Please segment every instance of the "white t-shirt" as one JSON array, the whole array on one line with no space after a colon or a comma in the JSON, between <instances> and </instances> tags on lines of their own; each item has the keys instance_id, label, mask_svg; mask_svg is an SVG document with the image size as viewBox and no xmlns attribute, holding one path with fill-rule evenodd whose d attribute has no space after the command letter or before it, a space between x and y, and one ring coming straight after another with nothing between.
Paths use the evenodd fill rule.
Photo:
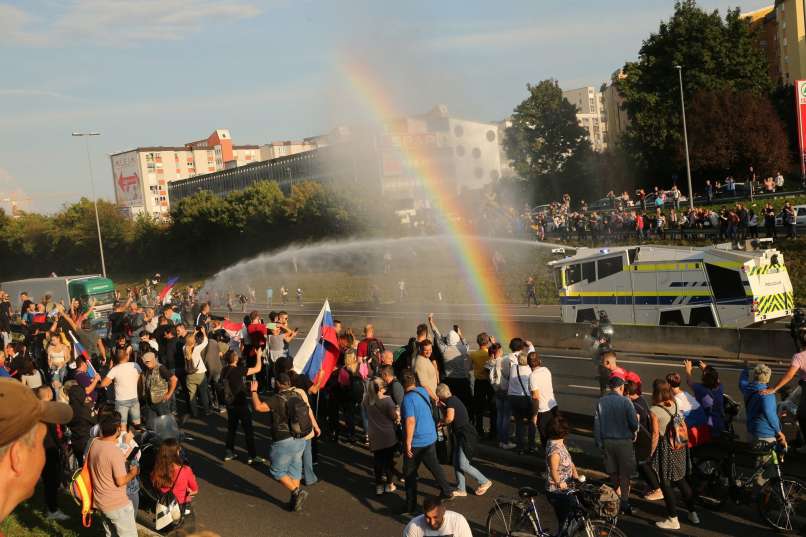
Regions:
<instances>
[{"instance_id":1,"label":"white t-shirt","mask_svg":"<svg viewBox=\"0 0 806 537\"><path fill-rule=\"evenodd\" d=\"M464 516L456 512L446 510L442 526L438 530L434 530L426 523L424 515L420 515L414 518L408 523L403 532L403 537L473 537L470 527Z\"/></svg>"},{"instance_id":2,"label":"white t-shirt","mask_svg":"<svg viewBox=\"0 0 806 537\"><path fill-rule=\"evenodd\" d=\"M686 417L691 411L696 410L700 408L700 404L693 395L685 391L681 391L675 395L675 400L677 403L679 411Z\"/></svg>"},{"instance_id":3,"label":"white t-shirt","mask_svg":"<svg viewBox=\"0 0 806 537\"><path fill-rule=\"evenodd\" d=\"M553 390L552 376L550 370L546 367L541 366L532 371L529 378L529 391L538 390L538 412L547 412L557 406Z\"/></svg>"},{"instance_id":4,"label":"white t-shirt","mask_svg":"<svg viewBox=\"0 0 806 537\"><path fill-rule=\"evenodd\" d=\"M137 389L139 376L141 371L138 365L132 362L126 362L115 366L108 372L107 377L113 380L114 384L115 401L125 401L139 398L138 397Z\"/></svg>"}]
</instances>

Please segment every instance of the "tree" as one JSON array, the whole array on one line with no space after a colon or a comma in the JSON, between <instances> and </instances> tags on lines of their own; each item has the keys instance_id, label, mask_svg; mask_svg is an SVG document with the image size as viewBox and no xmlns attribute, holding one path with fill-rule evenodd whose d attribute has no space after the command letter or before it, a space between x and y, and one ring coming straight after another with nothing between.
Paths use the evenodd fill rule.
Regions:
<instances>
[{"instance_id":1,"label":"tree","mask_svg":"<svg viewBox=\"0 0 806 537\"><path fill-rule=\"evenodd\" d=\"M578 125L576 107L567 101L562 95L562 91L555 80L543 80L536 85L526 84L530 95L515 108L512 118L512 126L505 130L504 145L507 155L519 175L525 179L542 185L543 181L548 178L558 178L565 172L569 162L590 150L590 143L586 136L586 131Z\"/></svg>"},{"instance_id":2,"label":"tree","mask_svg":"<svg viewBox=\"0 0 806 537\"><path fill-rule=\"evenodd\" d=\"M759 175L770 176L781 170L788 168L789 160L788 143L784 125L777 115L770 100L747 91L726 90L717 91L704 91L697 94L691 102L689 130L692 166L696 170L704 172L729 172L742 177L751 165Z\"/></svg>"},{"instance_id":3,"label":"tree","mask_svg":"<svg viewBox=\"0 0 806 537\"><path fill-rule=\"evenodd\" d=\"M765 55L756 44L756 37L750 28L749 22L740 18L739 9L728 12L724 21L716 10L709 13L698 7L695 0L685 0L676 2L674 16L667 22L662 22L658 31L643 42L637 62L629 63L624 67L625 77L616 82L618 89L625 99L625 107L631 122L622 140L625 148L635 161L648 172L667 176L684 168L683 149L678 73L675 66L683 66L684 92L687 98L703 90L723 90L748 91L765 97L771 90Z\"/></svg>"}]
</instances>

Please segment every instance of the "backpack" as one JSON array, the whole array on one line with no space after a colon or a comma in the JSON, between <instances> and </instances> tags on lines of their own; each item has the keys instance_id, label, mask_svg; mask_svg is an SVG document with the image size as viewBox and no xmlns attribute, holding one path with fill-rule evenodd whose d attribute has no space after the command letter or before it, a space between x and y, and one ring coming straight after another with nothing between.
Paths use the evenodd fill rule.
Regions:
<instances>
[{"instance_id":1,"label":"backpack","mask_svg":"<svg viewBox=\"0 0 806 537\"><path fill-rule=\"evenodd\" d=\"M688 429L684 418L680 412L678 412L676 402L674 414L665 407L660 406L671 418L664 434L672 450L677 451L682 450L687 448L689 444L689 438Z\"/></svg>"},{"instance_id":2,"label":"backpack","mask_svg":"<svg viewBox=\"0 0 806 537\"><path fill-rule=\"evenodd\" d=\"M169 383L160 374L158 367L149 371L145 382L146 394L152 404L157 404L161 402L169 389Z\"/></svg>"},{"instance_id":3,"label":"backpack","mask_svg":"<svg viewBox=\"0 0 806 537\"><path fill-rule=\"evenodd\" d=\"M350 375L350 382L349 386L351 399L360 403L363 399L365 390L365 384L363 379L360 375L356 374L357 375Z\"/></svg>"},{"instance_id":4,"label":"backpack","mask_svg":"<svg viewBox=\"0 0 806 537\"><path fill-rule=\"evenodd\" d=\"M234 404L236 395L232 390L229 380L229 376L234 369L228 366L227 370L221 375L217 382L216 387L217 394L219 401L223 402L227 406L231 406Z\"/></svg>"},{"instance_id":5,"label":"backpack","mask_svg":"<svg viewBox=\"0 0 806 537\"><path fill-rule=\"evenodd\" d=\"M305 401L292 390L288 390L277 395L285 402L287 422L289 432L293 438L303 438L313 431L313 427L309 413L309 408Z\"/></svg>"},{"instance_id":6,"label":"backpack","mask_svg":"<svg viewBox=\"0 0 806 537\"><path fill-rule=\"evenodd\" d=\"M184 512L183 505L180 505L173 491L177 481L185 465L182 465L179 470L170 489L160 497L156 504L155 511L155 530L160 531L173 524L177 527L181 524Z\"/></svg>"},{"instance_id":7,"label":"backpack","mask_svg":"<svg viewBox=\"0 0 806 537\"><path fill-rule=\"evenodd\" d=\"M373 338L368 341L367 346L367 357L369 361L375 360L379 362L381 355L385 350L382 342L377 339Z\"/></svg>"},{"instance_id":8,"label":"backpack","mask_svg":"<svg viewBox=\"0 0 806 537\"><path fill-rule=\"evenodd\" d=\"M195 363L192 353L189 357L183 348L183 352L185 363L185 371L187 375L191 375L198 372L198 368Z\"/></svg>"},{"instance_id":9,"label":"backpack","mask_svg":"<svg viewBox=\"0 0 806 537\"><path fill-rule=\"evenodd\" d=\"M90 442L84 462L83 466L76 471L71 480L69 487L69 492L81 509L82 525L88 529L92 524L93 488L88 464L90 451L94 438Z\"/></svg>"}]
</instances>

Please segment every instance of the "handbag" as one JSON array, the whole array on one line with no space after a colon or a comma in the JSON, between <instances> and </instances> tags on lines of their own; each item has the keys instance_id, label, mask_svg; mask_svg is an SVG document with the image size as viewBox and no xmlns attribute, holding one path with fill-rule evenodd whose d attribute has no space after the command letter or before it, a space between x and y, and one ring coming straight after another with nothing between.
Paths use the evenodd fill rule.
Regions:
<instances>
[{"instance_id":1,"label":"handbag","mask_svg":"<svg viewBox=\"0 0 806 537\"><path fill-rule=\"evenodd\" d=\"M155 510L155 529L159 531L169 526L169 525L174 524L178 527L181 523L184 513L183 505L180 504L173 492L174 487L184 466L183 464L179 470L170 489L158 500Z\"/></svg>"}]
</instances>

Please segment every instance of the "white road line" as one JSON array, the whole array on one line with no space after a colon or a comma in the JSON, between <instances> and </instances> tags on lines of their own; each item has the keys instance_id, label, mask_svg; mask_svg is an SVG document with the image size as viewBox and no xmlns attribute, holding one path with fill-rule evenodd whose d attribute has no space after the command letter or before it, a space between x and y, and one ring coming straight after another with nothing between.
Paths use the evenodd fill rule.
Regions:
<instances>
[{"instance_id":1,"label":"white road line","mask_svg":"<svg viewBox=\"0 0 806 537\"><path fill-rule=\"evenodd\" d=\"M592 390L599 391L600 389L599 387L587 386L571 384L567 385L568 388L574 388Z\"/></svg>"}]
</instances>

